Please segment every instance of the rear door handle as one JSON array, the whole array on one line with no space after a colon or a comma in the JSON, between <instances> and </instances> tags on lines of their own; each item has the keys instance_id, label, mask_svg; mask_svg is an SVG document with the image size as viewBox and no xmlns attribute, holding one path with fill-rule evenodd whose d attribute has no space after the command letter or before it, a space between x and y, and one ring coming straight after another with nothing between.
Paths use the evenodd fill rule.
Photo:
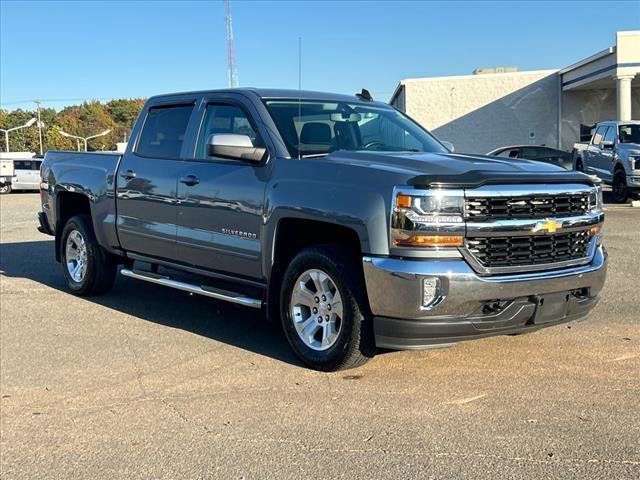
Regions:
<instances>
[{"instance_id":1,"label":"rear door handle","mask_svg":"<svg viewBox=\"0 0 640 480\"><path fill-rule=\"evenodd\" d=\"M180 182L188 186L194 186L198 184L199 184L199 179L194 175L186 175L180 179Z\"/></svg>"},{"instance_id":2,"label":"rear door handle","mask_svg":"<svg viewBox=\"0 0 640 480\"><path fill-rule=\"evenodd\" d=\"M136 173L135 172L131 170L127 170L127 171L121 174L121 177L126 180L131 180L136 177Z\"/></svg>"}]
</instances>

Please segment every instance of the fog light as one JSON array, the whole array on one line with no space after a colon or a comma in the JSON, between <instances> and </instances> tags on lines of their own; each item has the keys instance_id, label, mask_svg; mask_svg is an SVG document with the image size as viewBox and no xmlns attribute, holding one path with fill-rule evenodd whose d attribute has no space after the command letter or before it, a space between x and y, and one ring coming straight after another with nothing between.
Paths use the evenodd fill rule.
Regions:
<instances>
[{"instance_id":1,"label":"fog light","mask_svg":"<svg viewBox=\"0 0 640 480\"><path fill-rule=\"evenodd\" d=\"M426 307L432 304L439 296L439 278L435 277L431 277L429 278L424 278L423 281L422 306Z\"/></svg>"}]
</instances>

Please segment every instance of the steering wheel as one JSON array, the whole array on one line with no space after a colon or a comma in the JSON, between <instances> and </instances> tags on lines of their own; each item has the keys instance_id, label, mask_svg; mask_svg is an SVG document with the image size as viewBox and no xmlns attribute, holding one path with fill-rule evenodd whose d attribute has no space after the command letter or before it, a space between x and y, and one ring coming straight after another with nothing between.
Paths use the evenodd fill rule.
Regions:
<instances>
[{"instance_id":1,"label":"steering wheel","mask_svg":"<svg viewBox=\"0 0 640 480\"><path fill-rule=\"evenodd\" d=\"M384 146L386 144L382 141L377 140L373 140L368 142L364 145L362 147L363 150L368 150L372 147L376 145L380 146Z\"/></svg>"}]
</instances>

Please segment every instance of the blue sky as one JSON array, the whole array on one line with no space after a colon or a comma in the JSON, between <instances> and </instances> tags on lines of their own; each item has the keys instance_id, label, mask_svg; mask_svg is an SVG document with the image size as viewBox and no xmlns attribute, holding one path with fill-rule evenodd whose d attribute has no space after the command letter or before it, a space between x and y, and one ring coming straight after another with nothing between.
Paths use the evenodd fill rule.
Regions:
<instances>
[{"instance_id":1,"label":"blue sky","mask_svg":"<svg viewBox=\"0 0 640 480\"><path fill-rule=\"evenodd\" d=\"M480 66L513 65L525 70L563 67L614 44L616 30L640 29L640 2L523 2L346 2L254 2L234 0L232 6L237 69L241 86L298 88L298 36L303 40L302 88L351 93L367 87L377 99L388 100L400 79L411 77L468 74ZM227 87L226 37L223 1L100 2L96 1L48 2L0 1L0 6L0 102L3 108L33 108L30 99L38 98L53 108L87 99L142 97L164 92Z\"/></svg>"}]
</instances>

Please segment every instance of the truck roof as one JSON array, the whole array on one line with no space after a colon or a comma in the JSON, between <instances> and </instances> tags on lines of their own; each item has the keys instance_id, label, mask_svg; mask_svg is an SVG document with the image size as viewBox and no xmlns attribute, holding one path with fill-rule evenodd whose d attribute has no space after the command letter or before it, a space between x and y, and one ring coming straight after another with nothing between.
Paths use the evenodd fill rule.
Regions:
<instances>
[{"instance_id":1,"label":"truck roof","mask_svg":"<svg viewBox=\"0 0 640 480\"><path fill-rule=\"evenodd\" d=\"M640 120L630 120L626 121L618 120L607 120L609 121L605 121L597 122L597 125L623 125L636 124L640 124Z\"/></svg>"},{"instance_id":2,"label":"truck roof","mask_svg":"<svg viewBox=\"0 0 640 480\"><path fill-rule=\"evenodd\" d=\"M363 100L354 94L350 95L314 91L290 89L278 89L260 88L245 87L241 88L219 89L195 91L179 92L157 95L150 97L150 99L157 99L165 97L194 94L198 95L216 93L251 93L263 99L296 99L300 98L304 100L317 100L341 102L351 102L349 103L359 102L368 104L373 103L382 104L388 106L388 104L383 102L372 102Z\"/></svg>"}]
</instances>

